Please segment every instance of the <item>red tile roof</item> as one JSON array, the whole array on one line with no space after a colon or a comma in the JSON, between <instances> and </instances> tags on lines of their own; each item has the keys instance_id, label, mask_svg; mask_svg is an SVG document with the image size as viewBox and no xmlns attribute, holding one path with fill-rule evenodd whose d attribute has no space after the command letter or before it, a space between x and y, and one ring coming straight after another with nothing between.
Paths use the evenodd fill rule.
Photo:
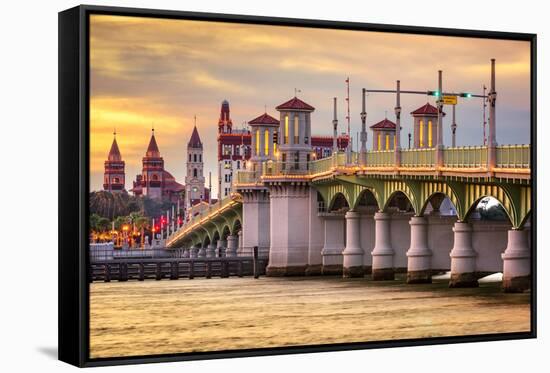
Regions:
<instances>
[{"instance_id":1,"label":"red tile roof","mask_svg":"<svg viewBox=\"0 0 550 373\"><path fill-rule=\"evenodd\" d=\"M255 125L279 125L280 121L266 113L263 114L259 116L260 117L255 118L248 122L248 124Z\"/></svg>"},{"instance_id":2,"label":"red tile roof","mask_svg":"<svg viewBox=\"0 0 550 373\"><path fill-rule=\"evenodd\" d=\"M197 148L202 148L202 144L196 125L193 130L192 135L188 143L188 147Z\"/></svg>"},{"instance_id":3,"label":"red tile roof","mask_svg":"<svg viewBox=\"0 0 550 373\"><path fill-rule=\"evenodd\" d=\"M437 108L430 104L431 103L426 103L426 104L410 113L414 116L437 116ZM445 112L441 114L445 115Z\"/></svg>"},{"instance_id":4,"label":"red tile roof","mask_svg":"<svg viewBox=\"0 0 550 373\"><path fill-rule=\"evenodd\" d=\"M390 129L395 130L396 128L396 124L386 118L386 119L383 120L371 126L370 127L370 128L377 129Z\"/></svg>"},{"instance_id":5,"label":"red tile roof","mask_svg":"<svg viewBox=\"0 0 550 373\"><path fill-rule=\"evenodd\" d=\"M296 110L311 111L315 110L315 108L301 100L296 97L295 97L290 100L276 107L276 110Z\"/></svg>"}]
</instances>

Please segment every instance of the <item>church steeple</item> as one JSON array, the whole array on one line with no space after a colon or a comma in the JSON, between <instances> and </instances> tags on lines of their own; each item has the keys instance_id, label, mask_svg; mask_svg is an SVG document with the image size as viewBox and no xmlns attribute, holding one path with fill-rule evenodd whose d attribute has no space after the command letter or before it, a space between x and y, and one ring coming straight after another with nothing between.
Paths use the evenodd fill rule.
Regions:
<instances>
[{"instance_id":1,"label":"church steeple","mask_svg":"<svg viewBox=\"0 0 550 373\"><path fill-rule=\"evenodd\" d=\"M146 153L146 157L160 157L160 153L155 137L154 131L155 131L153 126L152 131L152 133L148 147Z\"/></svg>"},{"instance_id":2,"label":"church steeple","mask_svg":"<svg viewBox=\"0 0 550 373\"><path fill-rule=\"evenodd\" d=\"M111 161L121 161L121 156L119 148L116 139L116 129L113 133L113 140L110 151L109 150L108 160Z\"/></svg>"},{"instance_id":3,"label":"church steeple","mask_svg":"<svg viewBox=\"0 0 550 373\"><path fill-rule=\"evenodd\" d=\"M187 148L187 171L185 179L186 195L186 204L187 208L191 207L197 201L206 199L205 190L205 178L203 172L204 168L203 159L203 145L199 135L196 123L196 116L195 119L195 124Z\"/></svg>"},{"instance_id":4,"label":"church steeple","mask_svg":"<svg viewBox=\"0 0 550 373\"><path fill-rule=\"evenodd\" d=\"M195 125L190 139L188 143L188 148L193 148L202 149L203 145L200 138L196 125Z\"/></svg>"},{"instance_id":5,"label":"church steeple","mask_svg":"<svg viewBox=\"0 0 550 373\"><path fill-rule=\"evenodd\" d=\"M104 163L104 182L103 186L104 190L114 193L124 190L125 186L125 163L122 159L121 154L116 139L116 129L113 133L113 140L107 159Z\"/></svg>"},{"instance_id":6,"label":"church steeple","mask_svg":"<svg viewBox=\"0 0 550 373\"><path fill-rule=\"evenodd\" d=\"M157 199L161 199L163 194L164 180L164 162L159 150L155 137L155 131L153 126L149 144L145 155L142 160L143 169L142 170L142 174L141 185L143 189L143 194L151 198Z\"/></svg>"}]
</instances>

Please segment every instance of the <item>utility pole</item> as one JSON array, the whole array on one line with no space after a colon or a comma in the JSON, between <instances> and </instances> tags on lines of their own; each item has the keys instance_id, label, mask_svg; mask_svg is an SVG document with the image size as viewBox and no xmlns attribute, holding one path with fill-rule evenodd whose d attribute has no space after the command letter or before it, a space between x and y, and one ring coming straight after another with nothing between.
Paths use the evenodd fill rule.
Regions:
<instances>
[{"instance_id":1,"label":"utility pole","mask_svg":"<svg viewBox=\"0 0 550 373\"><path fill-rule=\"evenodd\" d=\"M443 166L443 139L442 116L442 110L443 106L442 99L442 91L443 93L442 84L442 70L438 70L438 90L439 94L437 102L437 109L438 113L437 118L437 131L436 154L436 165L439 167Z\"/></svg>"},{"instance_id":2,"label":"utility pole","mask_svg":"<svg viewBox=\"0 0 550 373\"><path fill-rule=\"evenodd\" d=\"M338 125L337 114L337 99L335 96L333 99L333 103L334 107L333 110L334 114L332 124L333 122L333 167L337 166L338 147L337 142L337 129Z\"/></svg>"},{"instance_id":3,"label":"utility pole","mask_svg":"<svg viewBox=\"0 0 550 373\"><path fill-rule=\"evenodd\" d=\"M361 144L359 162L361 166L366 166L366 144L367 140L366 125L367 114L366 109L366 90L364 87L362 90L362 102L361 123L362 123L360 136Z\"/></svg>"},{"instance_id":4,"label":"utility pole","mask_svg":"<svg viewBox=\"0 0 550 373\"><path fill-rule=\"evenodd\" d=\"M211 177L211 173L209 170L209 188L208 203L210 207L211 204L211 200L212 186Z\"/></svg>"},{"instance_id":5,"label":"utility pole","mask_svg":"<svg viewBox=\"0 0 550 373\"><path fill-rule=\"evenodd\" d=\"M491 171L496 165L496 148L497 144L496 139L496 99L497 97L495 77L495 61L494 57L491 61L491 83L489 95L489 116L489 127L488 150L488 167Z\"/></svg>"},{"instance_id":6,"label":"utility pole","mask_svg":"<svg viewBox=\"0 0 550 373\"><path fill-rule=\"evenodd\" d=\"M456 110L456 105L452 105L452 123L451 127L452 131L452 146L453 148L456 147L456 130L457 126L455 118Z\"/></svg>"},{"instance_id":7,"label":"utility pole","mask_svg":"<svg viewBox=\"0 0 550 373\"><path fill-rule=\"evenodd\" d=\"M347 113L346 118L347 122L347 126L348 142L346 149L346 164L350 164L351 162L351 152L352 144L350 128L350 104L349 89L349 85L350 81L348 76L346 82L347 93L346 97Z\"/></svg>"},{"instance_id":8,"label":"utility pole","mask_svg":"<svg viewBox=\"0 0 550 373\"><path fill-rule=\"evenodd\" d=\"M487 100L485 99L483 99L483 145L485 146L487 145L486 126L487 125L486 114ZM486 96L486 91L487 89L485 85L483 85L483 96Z\"/></svg>"},{"instance_id":9,"label":"utility pole","mask_svg":"<svg viewBox=\"0 0 550 373\"><path fill-rule=\"evenodd\" d=\"M400 150L401 150L400 139L400 116L401 112L400 101L400 80L397 80L396 85L396 108L395 106L396 123L395 140L394 145L395 163L396 167L399 167L401 163Z\"/></svg>"}]
</instances>

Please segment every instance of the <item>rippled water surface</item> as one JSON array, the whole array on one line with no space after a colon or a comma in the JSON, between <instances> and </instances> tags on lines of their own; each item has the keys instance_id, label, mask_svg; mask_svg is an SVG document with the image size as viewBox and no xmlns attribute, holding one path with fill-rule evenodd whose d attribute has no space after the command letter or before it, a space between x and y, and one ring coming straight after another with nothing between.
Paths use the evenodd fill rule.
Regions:
<instances>
[{"instance_id":1,"label":"rippled water surface","mask_svg":"<svg viewBox=\"0 0 550 373\"><path fill-rule=\"evenodd\" d=\"M284 346L349 342L391 340L395 339L526 331L530 330L530 294L505 294L500 291L500 283L484 283L477 289L448 289L446 281L437 281L429 285L408 285L401 281L375 283L366 278L349 280L334 277L280 278L262 278L255 280L251 278L201 279L192 280L96 283L91 284L90 354L91 358Z\"/></svg>"}]
</instances>

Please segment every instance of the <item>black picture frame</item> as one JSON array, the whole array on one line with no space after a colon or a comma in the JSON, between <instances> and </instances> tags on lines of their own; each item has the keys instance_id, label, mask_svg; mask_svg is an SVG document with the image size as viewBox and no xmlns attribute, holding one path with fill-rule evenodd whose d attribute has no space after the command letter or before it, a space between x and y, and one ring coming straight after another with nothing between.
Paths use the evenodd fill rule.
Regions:
<instances>
[{"instance_id":1,"label":"black picture frame","mask_svg":"<svg viewBox=\"0 0 550 373\"><path fill-rule=\"evenodd\" d=\"M226 358L380 348L535 338L537 325L537 290L536 195L537 189L536 128L537 112L536 49L537 35L533 34L377 24L252 16L98 6L81 5L59 13L59 78L59 244L58 249L59 277L59 333L59 360L81 367ZM531 331L527 332L401 340L377 342L349 343L309 346L253 349L242 350L90 359L88 355L89 317L89 292L86 269L88 262L87 248L88 244L89 135L89 16L93 14L101 14L255 24L388 32L427 35L452 36L529 41L531 46L531 108L532 216L531 234L532 252Z\"/></svg>"}]
</instances>

